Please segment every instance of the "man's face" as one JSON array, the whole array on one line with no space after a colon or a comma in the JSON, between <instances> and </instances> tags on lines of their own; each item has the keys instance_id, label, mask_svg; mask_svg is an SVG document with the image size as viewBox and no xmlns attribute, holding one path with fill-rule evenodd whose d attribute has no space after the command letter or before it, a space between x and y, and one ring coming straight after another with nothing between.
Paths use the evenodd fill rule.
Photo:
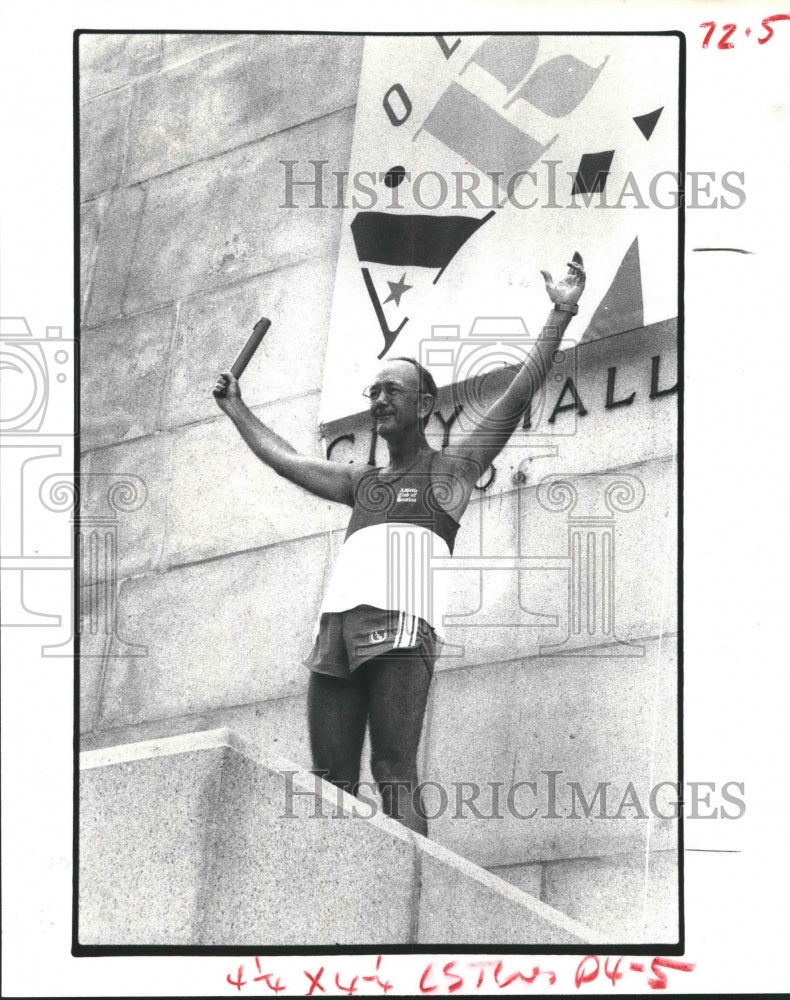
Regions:
<instances>
[{"instance_id":1,"label":"man's face","mask_svg":"<svg viewBox=\"0 0 790 1000\"><path fill-rule=\"evenodd\" d=\"M419 374L412 364L401 361L392 361L382 366L375 375L373 382L368 391L372 394L369 400L370 412L379 435L385 439L412 431L418 427L421 419L430 408L430 396L419 394Z\"/></svg>"}]
</instances>

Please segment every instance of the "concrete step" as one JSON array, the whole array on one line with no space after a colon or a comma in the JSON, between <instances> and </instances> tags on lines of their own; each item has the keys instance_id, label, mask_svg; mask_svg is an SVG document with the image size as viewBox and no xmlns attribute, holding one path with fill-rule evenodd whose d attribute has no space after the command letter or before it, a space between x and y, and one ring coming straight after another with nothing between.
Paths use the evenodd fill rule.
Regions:
<instances>
[{"instance_id":1,"label":"concrete step","mask_svg":"<svg viewBox=\"0 0 790 1000\"><path fill-rule=\"evenodd\" d=\"M80 801L78 941L86 945L242 945L246 946L424 944L524 945L603 943L601 935L456 854L407 829L286 760L250 744L229 729L220 729L84 752L80 756Z\"/></svg>"}]
</instances>

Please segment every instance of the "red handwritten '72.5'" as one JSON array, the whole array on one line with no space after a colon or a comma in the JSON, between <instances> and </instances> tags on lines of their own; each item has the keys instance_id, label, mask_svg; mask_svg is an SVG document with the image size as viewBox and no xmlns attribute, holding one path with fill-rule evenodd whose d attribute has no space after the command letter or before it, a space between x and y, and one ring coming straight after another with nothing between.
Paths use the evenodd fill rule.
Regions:
<instances>
[{"instance_id":1,"label":"red handwritten '72.5'","mask_svg":"<svg viewBox=\"0 0 790 1000\"><path fill-rule=\"evenodd\" d=\"M763 18L761 24L766 33L757 39L758 44L763 45L770 40L775 30L771 27L771 23L790 19L790 14L777 14ZM716 48L723 50L734 49L734 43L729 40L739 28L733 23L726 23L721 26L722 34ZM708 29L702 41L702 48L707 49L716 28L716 21L702 22L699 27ZM752 32L751 26L743 28L744 34L748 38Z\"/></svg>"}]
</instances>

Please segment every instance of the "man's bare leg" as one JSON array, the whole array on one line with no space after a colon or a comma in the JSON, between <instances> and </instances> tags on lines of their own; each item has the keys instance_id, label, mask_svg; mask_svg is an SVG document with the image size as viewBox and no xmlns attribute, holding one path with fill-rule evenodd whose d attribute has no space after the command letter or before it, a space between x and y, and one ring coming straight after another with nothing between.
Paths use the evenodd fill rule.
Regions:
<instances>
[{"instance_id":1,"label":"man's bare leg","mask_svg":"<svg viewBox=\"0 0 790 1000\"><path fill-rule=\"evenodd\" d=\"M361 756L368 713L368 697L365 685L357 676L347 680L311 671L308 692L308 720L314 772L351 794L356 794L359 781Z\"/></svg>"},{"instance_id":2,"label":"man's bare leg","mask_svg":"<svg viewBox=\"0 0 790 1000\"><path fill-rule=\"evenodd\" d=\"M417 756L431 678L424 660L416 651L403 650L376 657L360 666L356 672L364 676L368 694L372 773L376 781L385 812L416 832L427 837L427 822L418 789Z\"/></svg>"}]
</instances>

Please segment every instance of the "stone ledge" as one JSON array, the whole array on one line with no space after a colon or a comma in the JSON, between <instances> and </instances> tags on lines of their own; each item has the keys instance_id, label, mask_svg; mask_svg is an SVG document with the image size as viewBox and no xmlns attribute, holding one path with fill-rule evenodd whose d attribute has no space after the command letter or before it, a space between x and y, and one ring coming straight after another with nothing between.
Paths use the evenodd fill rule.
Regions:
<instances>
[{"instance_id":1,"label":"stone ledge","mask_svg":"<svg viewBox=\"0 0 790 1000\"><path fill-rule=\"evenodd\" d=\"M353 813L360 802L277 756L259 751L229 729L223 729L85 752L81 755L80 940L81 945L228 944L248 945L413 943L417 942L478 943L590 943L601 939L583 925L380 814L367 819ZM293 818L277 812L286 772L293 777ZM327 813L324 823L312 815L316 808Z\"/></svg>"},{"instance_id":2,"label":"stone ledge","mask_svg":"<svg viewBox=\"0 0 790 1000\"><path fill-rule=\"evenodd\" d=\"M604 938L591 929L444 847L423 837L415 837L420 866L420 887L418 921L418 939L420 943L441 945L449 941L455 944L518 944L531 945L605 942ZM480 936L480 930L489 930L489 936Z\"/></svg>"}]
</instances>

